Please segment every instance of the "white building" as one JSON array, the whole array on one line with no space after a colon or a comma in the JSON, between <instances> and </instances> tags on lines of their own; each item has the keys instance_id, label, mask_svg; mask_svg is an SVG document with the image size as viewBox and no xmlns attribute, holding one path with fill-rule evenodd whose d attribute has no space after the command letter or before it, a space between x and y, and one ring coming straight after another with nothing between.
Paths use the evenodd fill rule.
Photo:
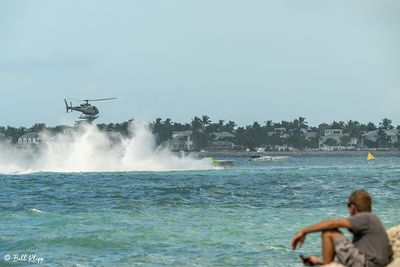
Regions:
<instances>
[{"instance_id":1,"label":"white building","mask_svg":"<svg viewBox=\"0 0 400 267\"><path fill-rule=\"evenodd\" d=\"M388 139L389 139L392 144L395 143L397 143L399 140L399 130L397 129L391 129L387 130L384 130ZM370 131L362 135L362 136L364 140L368 140L374 142L376 142L377 141L379 136L378 134L379 130L373 130L375 131Z\"/></svg>"},{"instance_id":2,"label":"white building","mask_svg":"<svg viewBox=\"0 0 400 267\"><path fill-rule=\"evenodd\" d=\"M213 139L209 147L209 149L214 150L231 150L235 147L234 143L235 137L236 136L231 133L226 131L222 132L219 133L215 132L210 135L214 138Z\"/></svg>"},{"instance_id":3,"label":"white building","mask_svg":"<svg viewBox=\"0 0 400 267\"><path fill-rule=\"evenodd\" d=\"M39 138L38 133L34 132L30 132L26 133L18 138L18 144L38 144L40 143L40 139Z\"/></svg>"},{"instance_id":4,"label":"white building","mask_svg":"<svg viewBox=\"0 0 400 267\"><path fill-rule=\"evenodd\" d=\"M325 130L325 136L330 135L338 134L337 135L343 134L343 130L339 129L329 129Z\"/></svg>"},{"instance_id":5,"label":"white building","mask_svg":"<svg viewBox=\"0 0 400 267\"><path fill-rule=\"evenodd\" d=\"M38 133L34 132L28 132L18 138L17 147L20 149L37 149L40 144L40 139Z\"/></svg>"},{"instance_id":6,"label":"white building","mask_svg":"<svg viewBox=\"0 0 400 267\"><path fill-rule=\"evenodd\" d=\"M350 133L343 133L343 130L339 129L328 129L326 130L325 131L325 135L320 138L319 141L319 146L320 150L349 150L354 149L358 142L358 138L354 137L350 137ZM327 139L333 139L336 144L334 145L327 144ZM346 144L342 144L344 139L348 139L349 142Z\"/></svg>"},{"instance_id":7,"label":"white building","mask_svg":"<svg viewBox=\"0 0 400 267\"><path fill-rule=\"evenodd\" d=\"M194 150L193 134L191 130L187 131L173 131L172 134L172 150L175 151L190 151Z\"/></svg>"}]
</instances>

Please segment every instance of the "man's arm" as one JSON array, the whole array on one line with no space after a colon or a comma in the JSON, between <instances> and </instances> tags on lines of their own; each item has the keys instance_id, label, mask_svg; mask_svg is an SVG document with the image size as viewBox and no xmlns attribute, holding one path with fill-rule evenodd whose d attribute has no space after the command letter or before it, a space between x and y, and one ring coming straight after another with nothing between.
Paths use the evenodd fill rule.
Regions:
<instances>
[{"instance_id":1,"label":"man's arm","mask_svg":"<svg viewBox=\"0 0 400 267\"><path fill-rule=\"evenodd\" d=\"M351 224L349 220L347 219L329 219L313 225L304 228L299 231L293 238L291 243L292 245L292 249L296 249L297 243L300 243L300 247L304 242L305 238L307 234L315 232L318 232L340 228L344 228L351 229Z\"/></svg>"},{"instance_id":2,"label":"man's arm","mask_svg":"<svg viewBox=\"0 0 400 267\"><path fill-rule=\"evenodd\" d=\"M351 225L350 221L346 218L342 219L332 219L326 220L316 224L306 227L301 230L302 231L306 234L316 232L335 229L340 228L344 228L351 229Z\"/></svg>"}]
</instances>

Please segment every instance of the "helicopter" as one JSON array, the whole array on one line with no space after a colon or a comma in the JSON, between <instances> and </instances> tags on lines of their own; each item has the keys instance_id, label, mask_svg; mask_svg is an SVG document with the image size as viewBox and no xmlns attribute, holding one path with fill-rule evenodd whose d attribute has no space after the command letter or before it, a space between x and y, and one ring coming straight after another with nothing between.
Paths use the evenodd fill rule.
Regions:
<instances>
[{"instance_id":1,"label":"helicopter","mask_svg":"<svg viewBox=\"0 0 400 267\"><path fill-rule=\"evenodd\" d=\"M98 118L99 111L97 107L93 105L92 106L89 102L97 101L112 100L117 98L104 98L100 99L89 99L79 100L77 101L81 101L85 102L83 103L78 106L72 106L72 102L71 101L69 106L66 99L64 99L64 100L66 107L66 113L74 111L82 112L79 118L80 119L84 121L91 122Z\"/></svg>"}]
</instances>

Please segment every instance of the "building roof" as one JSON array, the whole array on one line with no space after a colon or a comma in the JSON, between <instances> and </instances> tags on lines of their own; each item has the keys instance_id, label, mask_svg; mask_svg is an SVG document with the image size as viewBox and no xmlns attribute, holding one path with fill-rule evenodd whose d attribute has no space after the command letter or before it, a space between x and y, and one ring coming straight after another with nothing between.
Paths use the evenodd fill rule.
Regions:
<instances>
[{"instance_id":1,"label":"building roof","mask_svg":"<svg viewBox=\"0 0 400 267\"><path fill-rule=\"evenodd\" d=\"M342 134L343 132L343 130L341 129L326 129L325 132L325 136L337 134Z\"/></svg>"},{"instance_id":2,"label":"building roof","mask_svg":"<svg viewBox=\"0 0 400 267\"><path fill-rule=\"evenodd\" d=\"M308 133L304 133L305 138L314 138L318 137L318 132L306 132Z\"/></svg>"},{"instance_id":3,"label":"building roof","mask_svg":"<svg viewBox=\"0 0 400 267\"><path fill-rule=\"evenodd\" d=\"M329 139L334 139L338 140L343 136L349 136L349 133L344 133L346 134L333 134L322 136L320 140L323 141Z\"/></svg>"},{"instance_id":4,"label":"building roof","mask_svg":"<svg viewBox=\"0 0 400 267\"><path fill-rule=\"evenodd\" d=\"M389 136L394 136L399 134L399 131L396 129L392 129L388 130L385 130L386 134Z\"/></svg>"},{"instance_id":5,"label":"building roof","mask_svg":"<svg viewBox=\"0 0 400 267\"><path fill-rule=\"evenodd\" d=\"M363 134L361 135L366 136L373 136L377 135L377 132L379 131L375 130L374 131L370 131Z\"/></svg>"},{"instance_id":6,"label":"building roof","mask_svg":"<svg viewBox=\"0 0 400 267\"><path fill-rule=\"evenodd\" d=\"M395 136L399 134L399 133L398 129L390 129L388 130L384 130L387 136ZM369 137L373 137L378 135L378 130L373 130L375 131L370 131L363 134L363 136Z\"/></svg>"},{"instance_id":7,"label":"building roof","mask_svg":"<svg viewBox=\"0 0 400 267\"><path fill-rule=\"evenodd\" d=\"M28 132L26 133L20 137L19 138L19 139L23 139L23 138L27 139L32 138L30 139L37 138L38 138L38 133L36 132Z\"/></svg>"},{"instance_id":8,"label":"building roof","mask_svg":"<svg viewBox=\"0 0 400 267\"><path fill-rule=\"evenodd\" d=\"M231 138L235 138L235 135L229 132L225 131L219 133L215 132L211 134L217 137L216 138L216 139Z\"/></svg>"},{"instance_id":9,"label":"building roof","mask_svg":"<svg viewBox=\"0 0 400 267\"><path fill-rule=\"evenodd\" d=\"M181 137L186 136L190 136L194 133L190 130L186 130L188 131L173 131L172 134L173 137Z\"/></svg>"}]
</instances>

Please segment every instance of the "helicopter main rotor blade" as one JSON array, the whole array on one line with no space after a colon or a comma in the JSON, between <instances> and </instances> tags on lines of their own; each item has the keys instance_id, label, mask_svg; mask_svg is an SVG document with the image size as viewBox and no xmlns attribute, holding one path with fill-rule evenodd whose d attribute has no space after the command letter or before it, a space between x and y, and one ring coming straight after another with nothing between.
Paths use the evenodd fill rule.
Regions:
<instances>
[{"instance_id":1,"label":"helicopter main rotor blade","mask_svg":"<svg viewBox=\"0 0 400 267\"><path fill-rule=\"evenodd\" d=\"M107 100L118 99L116 98L110 98L94 99L79 99L71 98L67 98L67 100L80 101L90 102L93 101L100 101Z\"/></svg>"},{"instance_id":2,"label":"helicopter main rotor blade","mask_svg":"<svg viewBox=\"0 0 400 267\"><path fill-rule=\"evenodd\" d=\"M95 99L83 100L86 101L100 101L109 100L118 99L116 98L104 98L100 99Z\"/></svg>"}]
</instances>

